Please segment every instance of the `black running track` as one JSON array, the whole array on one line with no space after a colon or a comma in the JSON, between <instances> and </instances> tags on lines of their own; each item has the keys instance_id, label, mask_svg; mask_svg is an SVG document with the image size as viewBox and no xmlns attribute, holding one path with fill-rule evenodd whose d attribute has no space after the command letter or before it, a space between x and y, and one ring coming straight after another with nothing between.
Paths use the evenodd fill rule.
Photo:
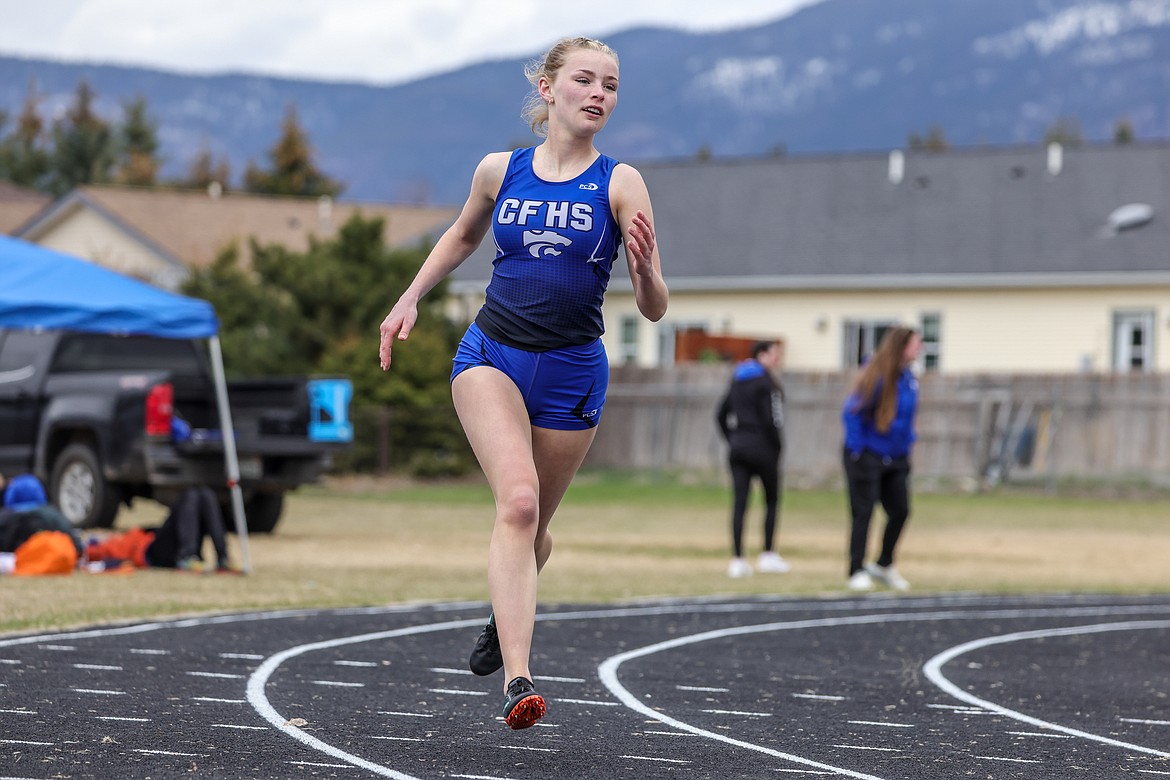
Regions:
<instances>
[{"instance_id":1,"label":"black running track","mask_svg":"<svg viewBox=\"0 0 1170 780\"><path fill-rule=\"evenodd\" d=\"M666 601L617 606L541 608L532 667L550 712L535 728L513 733L501 722L502 677L476 678L466 671L466 656L487 612L484 604L431 604L367 609L238 614L0 639L0 778L375 778L780 778L985 779L1170 778L1170 597L1002 597L954 596Z\"/></svg>"}]
</instances>

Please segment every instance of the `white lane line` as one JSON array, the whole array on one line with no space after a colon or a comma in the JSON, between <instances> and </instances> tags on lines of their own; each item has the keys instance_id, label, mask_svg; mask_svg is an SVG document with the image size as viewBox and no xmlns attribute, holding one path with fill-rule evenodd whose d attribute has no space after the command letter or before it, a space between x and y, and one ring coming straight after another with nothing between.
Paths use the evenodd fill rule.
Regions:
<instances>
[{"instance_id":1,"label":"white lane line","mask_svg":"<svg viewBox=\"0 0 1170 780\"><path fill-rule=\"evenodd\" d=\"M269 678L288 660L308 653L372 641L379 641L405 636L468 628L483 624L481 619L451 621L337 638L292 647L275 654L264 660L251 675L247 684L247 699L261 717L283 733L287 734L308 747L379 775L397 780L419 780L413 776L367 760L336 747L298 729L284 728L286 720L267 700L265 689Z\"/></svg>"},{"instance_id":2,"label":"white lane line","mask_svg":"<svg viewBox=\"0 0 1170 780\"><path fill-rule=\"evenodd\" d=\"M317 762L299 761L289 761L285 763L295 766L329 768L339 768L344 769L355 768L351 765L347 764L338 764Z\"/></svg>"},{"instance_id":3,"label":"white lane line","mask_svg":"<svg viewBox=\"0 0 1170 780\"><path fill-rule=\"evenodd\" d=\"M246 703L246 700L209 697L192 697L192 701L212 703L222 703L241 704Z\"/></svg>"},{"instance_id":4,"label":"white lane line","mask_svg":"<svg viewBox=\"0 0 1170 780\"><path fill-rule=\"evenodd\" d=\"M685 760L672 759L660 757L641 756L627 755L622 755L617 758L645 761L649 761L678 764L688 764L692 762Z\"/></svg>"},{"instance_id":5,"label":"white lane line","mask_svg":"<svg viewBox=\"0 0 1170 780\"><path fill-rule=\"evenodd\" d=\"M374 739L398 741L419 742L425 741L424 739L420 738L396 736L387 736L375 735L370 738Z\"/></svg>"},{"instance_id":6,"label":"white lane line","mask_svg":"<svg viewBox=\"0 0 1170 780\"><path fill-rule=\"evenodd\" d=\"M185 673L189 676L208 678L227 679L244 679L246 675L230 673L222 673L199 671L189 671Z\"/></svg>"},{"instance_id":7,"label":"white lane line","mask_svg":"<svg viewBox=\"0 0 1170 780\"><path fill-rule=\"evenodd\" d=\"M851 724L883 727L896 728L916 728L915 724L908 724L885 722L881 722L858 720L848 720L847 722Z\"/></svg>"},{"instance_id":8,"label":"white lane line","mask_svg":"<svg viewBox=\"0 0 1170 780\"><path fill-rule=\"evenodd\" d=\"M210 725L214 728L221 728L241 730L258 730L267 731L269 727L265 727L250 725L214 723Z\"/></svg>"},{"instance_id":9,"label":"white lane line","mask_svg":"<svg viewBox=\"0 0 1170 780\"><path fill-rule=\"evenodd\" d=\"M842 696L799 693L794 693L791 695L795 698L800 698L813 700L836 701L845 701L846 697Z\"/></svg>"},{"instance_id":10,"label":"white lane line","mask_svg":"<svg viewBox=\"0 0 1170 780\"><path fill-rule=\"evenodd\" d=\"M0 659L0 665L18 665L22 664L22 661L15 659Z\"/></svg>"},{"instance_id":11,"label":"white lane line","mask_svg":"<svg viewBox=\"0 0 1170 780\"><path fill-rule=\"evenodd\" d=\"M32 741L21 740L0 739L0 744L24 745L39 746L51 746L56 744L52 742Z\"/></svg>"},{"instance_id":12,"label":"white lane line","mask_svg":"<svg viewBox=\"0 0 1170 780\"><path fill-rule=\"evenodd\" d=\"M432 688L427 691L434 693L454 695L479 696L485 696L490 695L486 692L482 691L473 691L454 689L448 689Z\"/></svg>"},{"instance_id":13,"label":"white lane line","mask_svg":"<svg viewBox=\"0 0 1170 780\"><path fill-rule=\"evenodd\" d=\"M567 683L586 683L585 679L579 678L539 675L534 675L533 682L540 681ZM428 671L438 674L448 674L473 676L473 673L468 669L464 669L445 667L430 667Z\"/></svg>"},{"instance_id":14,"label":"white lane line","mask_svg":"<svg viewBox=\"0 0 1170 780\"><path fill-rule=\"evenodd\" d=\"M996 645L1028 640L1122 631L1170 628L1170 620L1137 621L1088 625L1018 632L975 640L955 646L931 658L923 667L924 674L933 684L954 698L1027 724L1081 738L1156 756L1170 758L1170 753L1075 729L1029 716L978 697L955 685L943 674L942 669L947 662L973 651Z\"/></svg>"},{"instance_id":15,"label":"white lane line","mask_svg":"<svg viewBox=\"0 0 1170 780\"><path fill-rule=\"evenodd\" d=\"M555 700L558 703L567 703L585 705L608 706L620 706L620 702L608 701L604 701L557 697Z\"/></svg>"},{"instance_id":16,"label":"white lane line","mask_svg":"<svg viewBox=\"0 0 1170 780\"><path fill-rule=\"evenodd\" d=\"M1124 722L1145 725L1170 725L1170 720L1162 720L1140 719L1119 717L1119 721Z\"/></svg>"},{"instance_id":17,"label":"white lane line","mask_svg":"<svg viewBox=\"0 0 1170 780\"><path fill-rule=\"evenodd\" d=\"M764 712L742 711L718 709L704 709L700 711L709 714L745 716L756 717L771 717L773 713Z\"/></svg>"},{"instance_id":18,"label":"white lane line","mask_svg":"<svg viewBox=\"0 0 1170 780\"><path fill-rule=\"evenodd\" d=\"M1010 735L1058 739L1072 739L1072 735L1062 734L1056 734L1048 732L1036 732L1014 731L1007 731L1006 733Z\"/></svg>"},{"instance_id":19,"label":"white lane line","mask_svg":"<svg viewBox=\"0 0 1170 780\"><path fill-rule=\"evenodd\" d=\"M149 718L115 716L114 716L95 716L95 719L107 721L143 722L151 722Z\"/></svg>"},{"instance_id":20,"label":"white lane line","mask_svg":"<svg viewBox=\"0 0 1170 780\"><path fill-rule=\"evenodd\" d=\"M169 655L171 651L159 649L139 648L131 648L128 652L132 654L151 655L160 656Z\"/></svg>"},{"instance_id":21,"label":"white lane line","mask_svg":"<svg viewBox=\"0 0 1170 780\"><path fill-rule=\"evenodd\" d=\"M25 709L0 709L0 714L23 714L34 715L38 712Z\"/></svg>"},{"instance_id":22,"label":"white lane line","mask_svg":"<svg viewBox=\"0 0 1170 780\"><path fill-rule=\"evenodd\" d=\"M896 748L881 747L877 746L861 745L834 744L833 747L855 750L863 750L885 752L901 752L901 750Z\"/></svg>"},{"instance_id":23,"label":"white lane line","mask_svg":"<svg viewBox=\"0 0 1170 780\"><path fill-rule=\"evenodd\" d=\"M1006 757L988 756L978 756L978 755L973 758L980 760L1002 761L1005 762L1020 763L1039 764L1044 762L1039 760L1029 759L1023 759Z\"/></svg>"},{"instance_id":24,"label":"white lane line","mask_svg":"<svg viewBox=\"0 0 1170 780\"><path fill-rule=\"evenodd\" d=\"M1149 770L1143 769L1138 769L1136 773L1170 776L1170 771Z\"/></svg>"},{"instance_id":25,"label":"white lane line","mask_svg":"<svg viewBox=\"0 0 1170 780\"><path fill-rule=\"evenodd\" d=\"M610 657L599 666L599 676L605 686L629 708L665 724L719 741L752 750L803 765L831 771L861 780L882 780L874 776L837 767L739 740L685 723L646 706L620 683L616 670L626 661L701 642L749 634L812 628L836 628L845 626L882 624L892 622L929 622L943 620L1007 617L1067 617L1071 614L1083 615L1088 613L1112 616L1126 612L1128 608L1113 610L1098 607L1074 608L944 610L935 612L881 613L789 621L721 629L671 639ZM1165 612L1165 605L1156 605L1151 608L1140 606L1135 609L1142 612Z\"/></svg>"},{"instance_id":26,"label":"white lane line","mask_svg":"<svg viewBox=\"0 0 1170 780\"><path fill-rule=\"evenodd\" d=\"M711 687L676 685L677 690L687 691L702 692L723 693L730 692L730 688Z\"/></svg>"},{"instance_id":27,"label":"white lane line","mask_svg":"<svg viewBox=\"0 0 1170 780\"><path fill-rule=\"evenodd\" d=\"M66 645L44 644L46 645L41 645L39 649L57 651L63 651L68 652L77 650L77 646Z\"/></svg>"},{"instance_id":28,"label":"white lane line","mask_svg":"<svg viewBox=\"0 0 1170 780\"><path fill-rule=\"evenodd\" d=\"M1028 599L996 599L997 603L1015 606L989 606L986 596L959 595L884 602L877 600L848 600L822 605L825 611L844 612L864 608L878 611L908 608L947 607L955 611L922 615L925 620L950 619L1007 619L1098 616L1110 618L1126 615L1165 613L1167 605L1099 603L1081 606L1030 606ZM305 653L337 646L409 635L470 628L482 625L482 619L459 620L340 638L334 641L294 647L270 657L248 680L249 702L273 726L309 747L338 757L383 776L416 780L409 776L350 755L298 730L283 728L284 720L267 702L263 690L266 681L285 660ZM312 617L322 615L383 615L416 611L419 604L327 610L302 609L193 618L72 632L56 632L0 640L0 647L38 644L46 640L85 639L146 634L158 631ZM536 620L585 620L694 613L697 599L689 598L664 605L611 608L575 612L538 614ZM763 599L751 602L718 602L713 599L711 604L702 603L696 608L715 614L768 611L781 612L807 609L806 601ZM745 744L749 749L761 751L760 747ZM444 611L443 605L437 605L434 611ZM708 737L723 740L722 735L712 735Z\"/></svg>"},{"instance_id":29,"label":"white lane line","mask_svg":"<svg viewBox=\"0 0 1170 780\"><path fill-rule=\"evenodd\" d=\"M78 663L71 665L75 668L85 670L112 671L124 671L124 667L121 666Z\"/></svg>"},{"instance_id":30,"label":"white lane line","mask_svg":"<svg viewBox=\"0 0 1170 780\"><path fill-rule=\"evenodd\" d=\"M534 746L516 745L499 745L498 747L502 749L519 750L538 752L548 752L553 753L560 751L556 749L533 747Z\"/></svg>"},{"instance_id":31,"label":"white lane line","mask_svg":"<svg viewBox=\"0 0 1170 780\"><path fill-rule=\"evenodd\" d=\"M645 730L643 734L653 735L674 736L693 737L698 735L696 735L684 732L674 731Z\"/></svg>"},{"instance_id":32,"label":"white lane line","mask_svg":"<svg viewBox=\"0 0 1170 780\"><path fill-rule=\"evenodd\" d=\"M218 654L220 658L228 659L251 660L261 660L265 657L261 654L245 653L239 653L225 652Z\"/></svg>"},{"instance_id":33,"label":"white lane line","mask_svg":"<svg viewBox=\"0 0 1170 780\"><path fill-rule=\"evenodd\" d=\"M84 693L100 695L126 695L125 691L101 689L91 689L73 688L72 691L79 693Z\"/></svg>"},{"instance_id":34,"label":"white lane line","mask_svg":"<svg viewBox=\"0 0 1170 780\"><path fill-rule=\"evenodd\" d=\"M435 717L432 714L416 713L397 711L378 711L377 714L384 715L408 717L429 718Z\"/></svg>"},{"instance_id":35,"label":"white lane line","mask_svg":"<svg viewBox=\"0 0 1170 780\"><path fill-rule=\"evenodd\" d=\"M448 777L459 778L466 780L512 780L511 778L485 775L461 774L453 774Z\"/></svg>"},{"instance_id":36,"label":"white lane line","mask_svg":"<svg viewBox=\"0 0 1170 780\"><path fill-rule=\"evenodd\" d=\"M327 680L313 680L311 684L326 686L339 687L360 688L365 687L365 683Z\"/></svg>"},{"instance_id":37,"label":"white lane line","mask_svg":"<svg viewBox=\"0 0 1170 780\"><path fill-rule=\"evenodd\" d=\"M161 755L181 757L205 757L206 754L179 752L170 751L158 749L130 749L132 752L153 755Z\"/></svg>"},{"instance_id":38,"label":"white lane line","mask_svg":"<svg viewBox=\"0 0 1170 780\"><path fill-rule=\"evenodd\" d=\"M333 662L335 665L349 667L374 668L379 667L379 664L375 662L355 661L345 660L337 660Z\"/></svg>"}]
</instances>

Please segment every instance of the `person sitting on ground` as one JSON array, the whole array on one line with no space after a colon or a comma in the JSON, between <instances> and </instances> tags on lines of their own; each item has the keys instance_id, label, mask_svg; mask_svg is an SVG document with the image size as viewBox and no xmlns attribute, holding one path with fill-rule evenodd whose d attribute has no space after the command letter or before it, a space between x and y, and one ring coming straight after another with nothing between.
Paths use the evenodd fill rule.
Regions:
<instances>
[{"instance_id":1,"label":"person sitting on ground","mask_svg":"<svg viewBox=\"0 0 1170 780\"><path fill-rule=\"evenodd\" d=\"M84 550L82 540L77 531L58 508L49 503L45 489L38 478L31 474L20 474L7 483L3 493L4 505L0 512L0 552L13 552L34 534L40 531L59 531L69 536L80 558Z\"/></svg>"},{"instance_id":2,"label":"person sitting on ground","mask_svg":"<svg viewBox=\"0 0 1170 780\"><path fill-rule=\"evenodd\" d=\"M137 528L100 539L91 540L87 548L89 561L130 561L134 566L170 568L193 572L205 571L202 553L204 538L210 536L217 558L215 570L222 573L234 573L240 571L231 562L228 554L223 517L214 491L205 486L187 488L172 506L162 526L155 528Z\"/></svg>"},{"instance_id":3,"label":"person sitting on ground","mask_svg":"<svg viewBox=\"0 0 1170 780\"><path fill-rule=\"evenodd\" d=\"M4 506L0 511L0 574L30 575L63 574L72 573L81 557L83 547L78 533L57 508L48 503L44 487L34 475L24 474L13 478L3 490ZM0 476L0 485L5 484Z\"/></svg>"}]
</instances>

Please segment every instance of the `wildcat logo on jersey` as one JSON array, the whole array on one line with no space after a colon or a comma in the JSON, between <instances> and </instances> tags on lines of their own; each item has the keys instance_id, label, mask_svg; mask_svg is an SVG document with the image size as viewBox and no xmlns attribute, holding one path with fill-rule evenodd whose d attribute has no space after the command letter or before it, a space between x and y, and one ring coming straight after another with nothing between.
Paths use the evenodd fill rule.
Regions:
<instances>
[{"instance_id":1,"label":"wildcat logo on jersey","mask_svg":"<svg viewBox=\"0 0 1170 780\"><path fill-rule=\"evenodd\" d=\"M523 235L523 243L532 257L539 258L550 256L558 256L562 253L560 247L567 247L572 244L572 240L550 230L524 230Z\"/></svg>"}]
</instances>

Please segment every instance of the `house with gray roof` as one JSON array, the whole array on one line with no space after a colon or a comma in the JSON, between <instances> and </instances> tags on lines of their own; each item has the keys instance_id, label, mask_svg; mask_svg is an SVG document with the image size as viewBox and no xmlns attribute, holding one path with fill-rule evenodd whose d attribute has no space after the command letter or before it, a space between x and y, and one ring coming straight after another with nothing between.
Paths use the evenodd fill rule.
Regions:
<instances>
[{"instance_id":1,"label":"house with gray roof","mask_svg":"<svg viewBox=\"0 0 1170 780\"><path fill-rule=\"evenodd\" d=\"M234 250L245 265L251 260L251 242L281 245L295 252L307 251L312 240L331 240L353 215L383 219L383 237L388 247L414 246L453 221L458 212L454 207L333 200L329 198L281 197L226 191L214 184L206 190L84 185L31 213L11 232L17 237L91 261L169 289L177 287L193 269L208 267L225 250Z\"/></svg>"},{"instance_id":2,"label":"house with gray roof","mask_svg":"<svg viewBox=\"0 0 1170 780\"><path fill-rule=\"evenodd\" d=\"M977 148L940 152L907 152L636 164L650 189L664 273L671 290L670 309L662 322L650 323L638 316L627 273L616 268L606 300L606 343L613 365L669 366L674 356L674 333L697 327L714 334L780 338L784 343L786 371L840 371L858 365L890 323L917 325L925 335L924 370L951 373L1149 372L1170 370L1170 144L1145 143L1113 146ZM455 276L456 316L471 317L481 301L495 251L490 236Z\"/></svg>"}]
</instances>

